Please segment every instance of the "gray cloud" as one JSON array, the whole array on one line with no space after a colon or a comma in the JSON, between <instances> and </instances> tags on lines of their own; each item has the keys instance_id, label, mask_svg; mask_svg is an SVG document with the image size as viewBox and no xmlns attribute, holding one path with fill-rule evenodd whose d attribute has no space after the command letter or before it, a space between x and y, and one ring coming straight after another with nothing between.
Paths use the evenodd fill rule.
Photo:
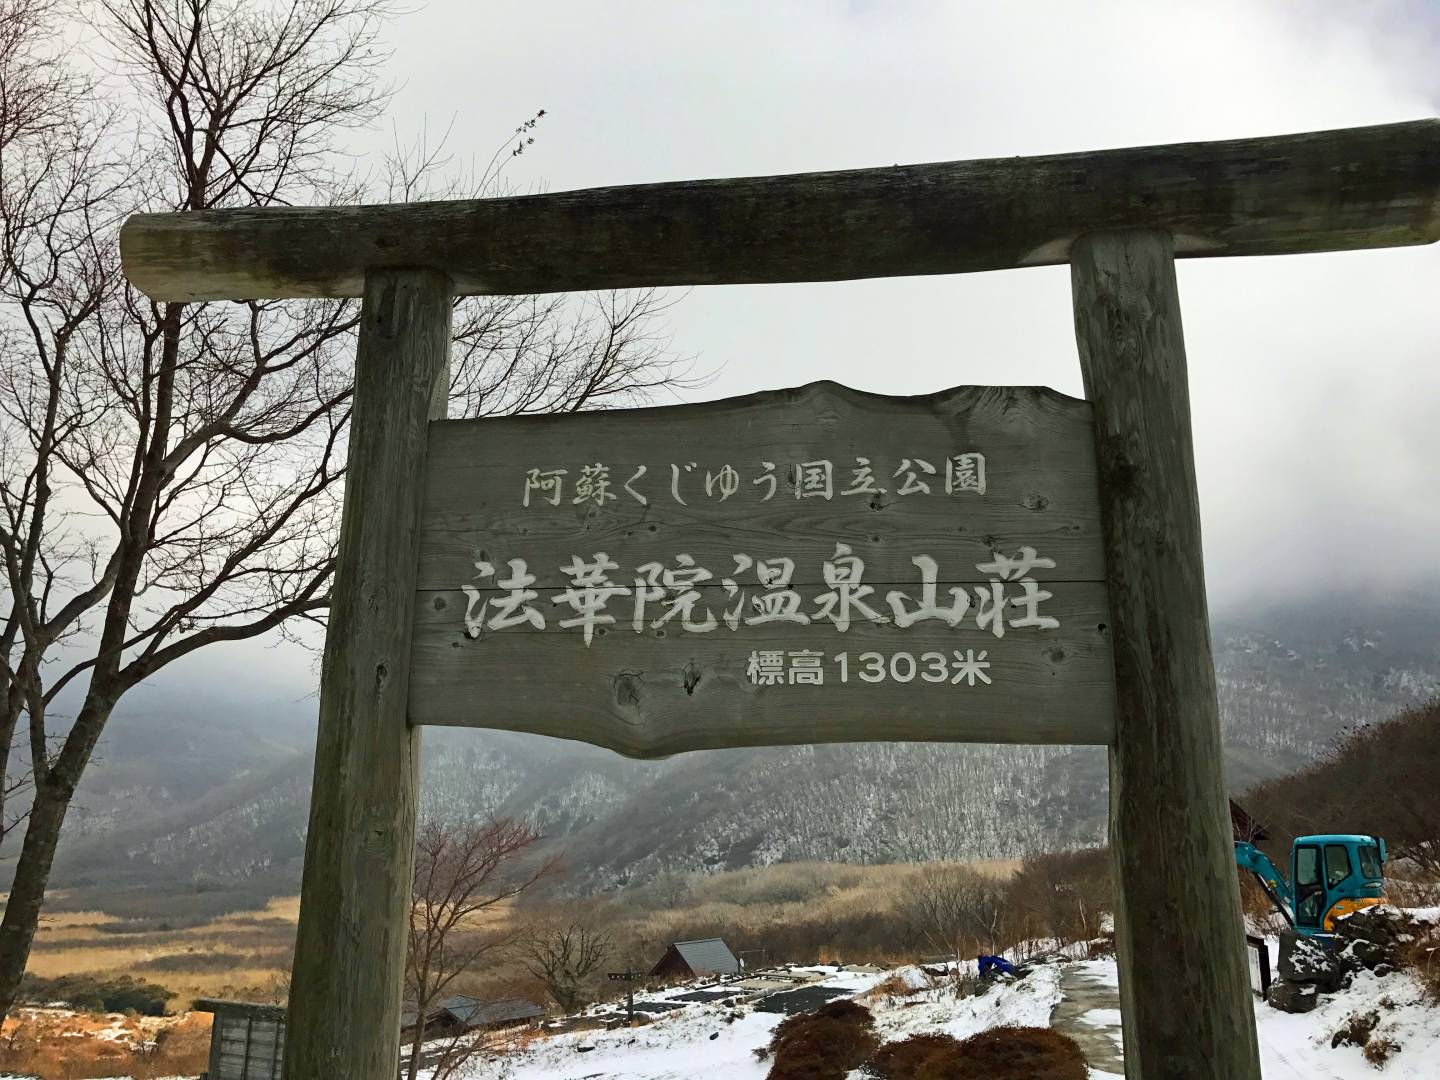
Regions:
<instances>
[{"instance_id":1,"label":"gray cloud","mask_svg":"<svg viewBox=\"0 0 1440 1080\"><path fill-rule=\"evenodd\" d=\"M1396 121L1440 113L1433 45L1440 37L1440 15L1434 5L1320 6L1242 2L989 5L950 3L484 3L439 0L394 24L395 126L401 136L454 121L451 149L484 160L506 131L541 107L549 110L536 143L508 174L522 188L583 186L877 165L1232 137ZM1440 342L1440 247L1425 248L1294 258L1189 261L1180 266L1212 606L1220 612L1256 597L1437 574ZM1046 384L1079 395L1067 273L1061 268L963 277L693 290L673 311L676 346L719 374L699 396L718 397L827 377L875 392L920 393L959 383Z\"/></svg>"}]
</instances>

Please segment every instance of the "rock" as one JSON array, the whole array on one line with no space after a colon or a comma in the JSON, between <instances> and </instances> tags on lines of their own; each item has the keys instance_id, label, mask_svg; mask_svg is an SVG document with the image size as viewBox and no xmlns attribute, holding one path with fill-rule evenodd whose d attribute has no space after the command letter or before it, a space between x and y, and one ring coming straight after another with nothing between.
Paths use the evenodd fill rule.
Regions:
<instances>
[{"instance_id":1,"label":"rock","mask_svg":"<svg viewBox=\"0 0 1440 1080\"><path fill-rule=\"evenodd\" d=\"M1395 968L1403 966L1405 952L1415 937L1417 926L1414 919L1400 910L1386 906L1375 906L1357 912L1336 921L1335 932L1346 947L1364 967L1373 970L1383 963Z\"/></svg>"},{"instance_id":2,"label":"rock","mask_svg":"<svg viewBox=\"0 0 1440 1080\"><path fill-rule=\"evenodd\" d=\"M1281 980L1292 984L1313 984L1325 992L1334 992L1341 988L1347 972L1339 957L1314 940L1300 936L1289 928L1280 934L1278 973Z\"/></svg>"},{"instance_id":3,"label":"rock","mask_svg":"<svg viewBox=\"0 0 1440 1080\"><path fill-rule=\"evenodd\" d=\"M1380 963L1374 969L1374 973L1377 978L1382 978L1394 973L1396 969L1391 965L1387 963Z\"/></svg>"},{"instance_id":4,"label":"rock","mask_svg":"<svg viewBox=\"0 0 1440 1080\"><path fill-rule=\"evenodd\" d=\"M1388 962L1389 954L1386 946L1367 940L1362 939L1351 942L1348 950L1365 968L1373 971L1379 966Z\"/></svg>"},{"instance_id":5,"label":"rock","mask_svg":"<svg viewBox=\"0 0 1440 1080\"><path fill-rule=\"evenodd\" d=\"M1379 1025L1380 1017L1377 1011L1352 1013L1333 1034L1331 1042L1332 1049L1344 1045L1359 1047L1363 1048L1369 1041L1375 1029Z\"/></svg>"},{"instance_id":6,"label":"rock","mask_svg":"<svg viewBox=\"0 0 1440 1080\"><path fill-rule=\"evenodd\" d=\"M1365 969L1366 965L1354 953L1347 945L1343 950L1333 954L1342 968L1348 975Z\"/></svg>"},{"instance_id":7,"label":"rock","mask_svg":"<svg viewBox=\"0 0 1440 1080\"><path fill-rule=\"evenodd\" d=\"M1312 983L1302 984L1280 980L1271 984L1267 1000L1271 1007L1289 1013L1306 1013L1313 1010L1318 1003L1319 997L1317 987Z\"/></svg>"}]
</instances>

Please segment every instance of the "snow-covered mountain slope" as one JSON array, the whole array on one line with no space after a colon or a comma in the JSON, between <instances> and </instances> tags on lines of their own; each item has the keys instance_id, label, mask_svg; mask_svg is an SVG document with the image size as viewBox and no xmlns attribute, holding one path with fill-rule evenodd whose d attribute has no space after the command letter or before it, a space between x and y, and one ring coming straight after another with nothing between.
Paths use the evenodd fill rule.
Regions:
<instances>
[{"instance_id":1,"label":"snow-covered mountain slope","mask_svg":"<svg viewBox=\"0 0 1440 1080\"><path fill-rule=\"evenodd\" d=\"M1095 748L866 744L702 752L658 762L634 762L583 744L493 731L426 729L423 795L426 811L455 817L501 813L527 816L567 849L576 886L630 883L667 871L723 869L797 859L867 862L1004 857L1094 840L1103 834L1106 777L1104 753ZM251 887L280 893L297 887L308 803L308 716L315 702L297 703L295 721L235 721L212 700L200 717L185 713L181 704L117 716L68 823L56 883L107 886ZM1220 619L1215 629L1217 671L1232 791L1294 768L1321 752L1343 728L1372 721L1440 692L1440 602L1409 597L1310 601Z\"/></svg>"}]
</instances>

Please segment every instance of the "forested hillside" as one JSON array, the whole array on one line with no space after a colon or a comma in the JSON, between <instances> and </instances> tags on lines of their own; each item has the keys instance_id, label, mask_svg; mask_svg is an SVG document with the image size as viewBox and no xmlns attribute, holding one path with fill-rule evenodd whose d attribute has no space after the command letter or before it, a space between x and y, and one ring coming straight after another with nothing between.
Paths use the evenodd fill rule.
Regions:
<instances>
[{"instance_id":1,"label":"forested hillside","mask_svg":"<svg viewBox=\"0 0 1440 1080\"><path fill-rule=\"evenodd\" d=\"M500 732L426 730L424 798L427 811L452 816L502 813L529 816L567 853L576 886L640 881L667 870L719 869L800 859L870 862L1015 856L1100 839L1104 830L1105 761L1100 749L945 745L840 745L708 752L656 762L632 762L586 745ZM285 893L298 887L310 773L304 725L271 717L226 718L213 704L200 716L178 708L122 718L82 793L82 810L64 847L57 884L147 889L159 886ZM1312 601L1221 619L1214 630L1231 789L1238 792L1315 759L1345 728L1378 720L1440 693L1440 605L1410 598Z\"/></svg>"}]
</instances>

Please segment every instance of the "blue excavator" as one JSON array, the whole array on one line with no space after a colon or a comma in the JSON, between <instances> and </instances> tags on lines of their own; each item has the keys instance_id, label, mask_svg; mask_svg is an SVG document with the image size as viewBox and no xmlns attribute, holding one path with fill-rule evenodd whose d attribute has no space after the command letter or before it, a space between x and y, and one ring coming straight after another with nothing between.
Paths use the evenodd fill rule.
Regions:
<instances>
[{"instance_id":1,"label":"blue excavator","mask_svg":"<svg viewBox=\"0 0 1440 1080\"><path fill-rule=\"evenodd\" d=\"M1237 822L1234 847L1237 866L1253 873L1273 904L1300 937L1331 939L1337 919L1383 902L1383 869L1387 856L1385 841L1378 837L1354 834L1319 834L1296 837L1291 848L1291 873L1288 880L1269 857L1257 848L1252 840L1265 838L1252 827L1243 829L1250 837L1242 839L1239 819L1250 820L1232 801L1232 819Z\"/></svg>"}]
</instances>

